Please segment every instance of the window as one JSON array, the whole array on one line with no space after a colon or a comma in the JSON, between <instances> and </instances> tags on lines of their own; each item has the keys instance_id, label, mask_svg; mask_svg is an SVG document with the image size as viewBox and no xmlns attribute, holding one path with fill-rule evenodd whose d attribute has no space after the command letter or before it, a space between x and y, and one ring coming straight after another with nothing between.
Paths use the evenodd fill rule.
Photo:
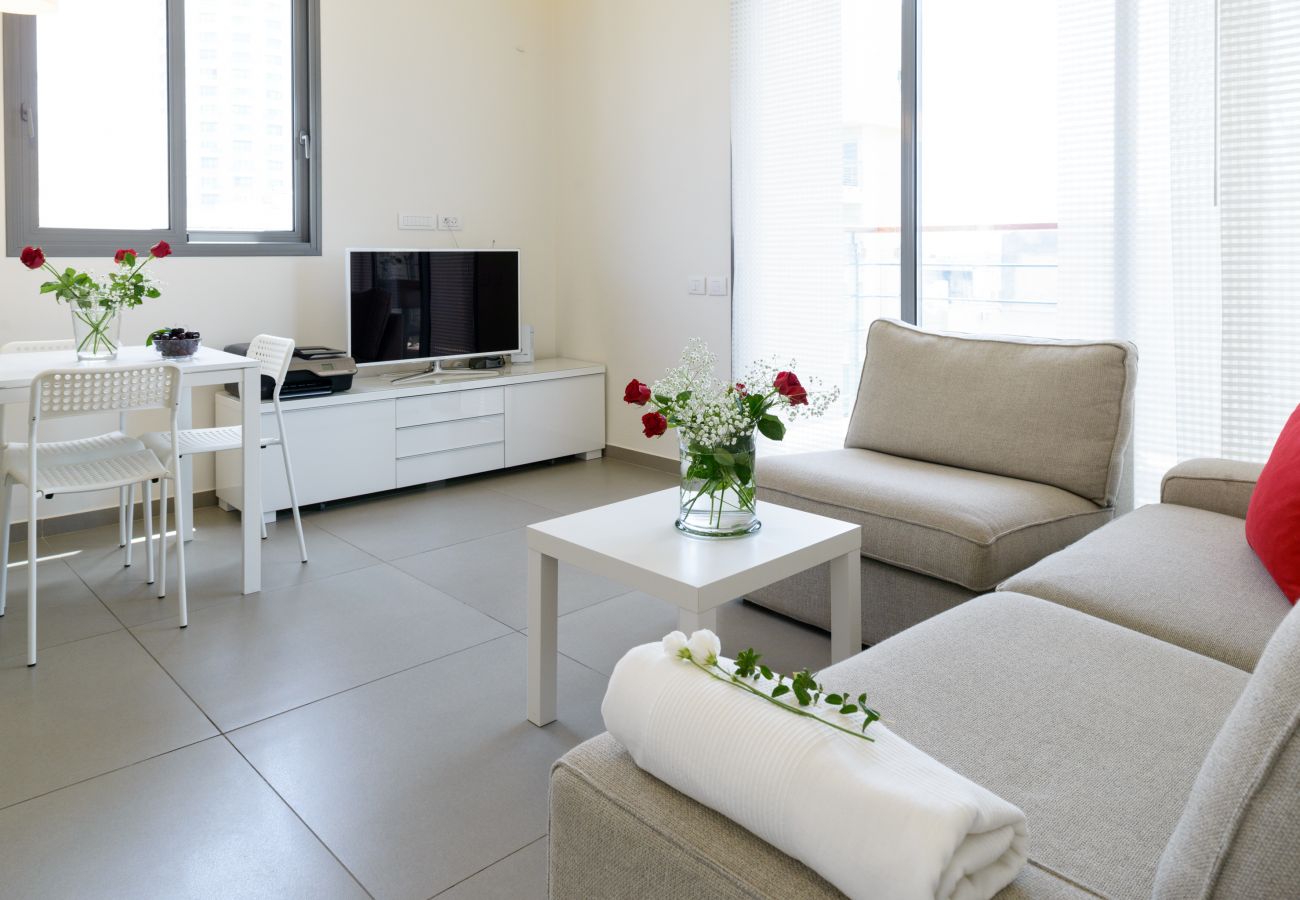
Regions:
<instances>
[{"instance_id":1,"label":"window","mask_svg":"<svg viewBox=\"0 0 1300 900\"><path fill-rule=\"evenodd\" d=\"M769 452L837 447L857 388L865 326L877 315L897 316L939 330L1071 338L1120 338L1135 342L1140 355L1131 468L1135 503L1157 500L1162 473L1179 460L1203 455L1262 460L1300 396L1300 322L1295 298L1300 269L1295 211L1300 200L1300 66L1295 65L1300 3L1162 0L1086 3L1057 0L733 0L733 364L742 371L755 357L790 356L850 397L836 428L799 428Z\"/></svg>"},{"instance_id":2,"label":"window","mask_svg":"<svg viewBox=\"0 0 1300 900\"><path fill-rule=\"evenodd\" d=\"M319 254L318 65L316 46L318 0L249 0L256 16L229 16L227 0L61 0L55 12L34 16L4 16L5 107L16 112L6 118L7 250L12 257L26 244L41 245L50 255L102 255L122 246L145 246L166 238L179 255ZM253 78L266 87L254 91L236 86Z\"/></svg>"}]
</instances>

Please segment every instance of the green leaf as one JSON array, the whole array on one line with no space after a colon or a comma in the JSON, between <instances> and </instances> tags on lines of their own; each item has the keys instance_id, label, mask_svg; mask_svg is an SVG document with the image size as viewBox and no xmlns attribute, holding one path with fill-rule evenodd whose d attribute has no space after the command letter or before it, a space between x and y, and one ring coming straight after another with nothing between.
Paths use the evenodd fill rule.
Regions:
<instances>
[{"instance_id":1,"label":"green leaf","mask_svg":"<svg viewBox=\"0 0 1300 900\"><path fill-rule=\"evenodd\" d=\"M839 711L839 712L846 715L858 712L858 706L851 704L844 704Z\"/></svg>"},{"instance_id":2,"label":"green leaf","mask_svg":"<svg viewBox=\"0 0 1300 900\"><path fill-rule=\"evenodd\" d=\"M687 402L692 397L692 391L687 390L679 393L676 398L675 402L679 404Z\"/></svg>"},{"instance_id":3,"label":"green leaf","mask_svg":"<svg viewBox=\"0 0 1300 900\"><path fill-rule=\"evenodd\" d=\"M151 287L145 291L146 296L152 299L155 299L161 296L161 292L157 288Z\"/></svg>"},{"instance_id":4,"label":"green leaf","mask_svg":"<svg viewBox=\"0 0 1300 900\"><path fill-rule=\"evenodd\" d=\"M833 693L827 695L825 699L828 704L835 705L842 705L845 699L839 694Z\"/></svg>"},{"instance_id":5,"label":"green leaf","mask_svg":"<svg viewBox=\"0 0 1300 900\"><path fill-rule=\"evenodd\" d=\"M759 669L765 679L769 680L773 680L773 674L771 669L765 665L760 665Z\"/></svg>"},{"instance_id":6,"label":"green leaf","mask_svg":"<svg viewBox=\"0 0 1300 900\"><path fill-rule=\"evenodd\" d=\"M728 451L718 447L714 452L714 457L719 464L726 467L733 467L735 463L735 457Z\"/></svg>"},{"instance_id":7,"label":"green leaf","mask_svg":"<svg viewBox=\"0 0 1300 900\"><path fill-rule=\"evenodd\" d=\"M60 290L62 286L57 282L46 282L41 285L40 290L42 294Z\"/></svg>"},{"instance_id":8,"label":"green leaf","mask_svg":"<svg viewBox=\"0 0 1300 900\"><path fill-rule=\"evenodd\" d=\"M782 696L790 692L790 686L783 684L779 684L772 692L771 697L776 698Z\"/></svg>"},{"instance_id":9,"label":"green leaf","mask_svg":"<svg viewBox=\"0 0 1300 900\"><path fill-rule=\"evenodd\" d=\"M785 434L786 429L784 424L781 420L774 416L768 414L761 417L756 425L761 434L771 440L777 441L781 441Z\"/></svg>"},{"instance_id":10,"label":"green leaf","mask_svg":"<svg viewBox=\"0 0 1300 900\"><path fill-rule=\"evenodd\" d=\"M660 406L668 406L672 404L672 399L666 395L656 394L653 398L656 404Z\"/></svg>"}]
</instances>

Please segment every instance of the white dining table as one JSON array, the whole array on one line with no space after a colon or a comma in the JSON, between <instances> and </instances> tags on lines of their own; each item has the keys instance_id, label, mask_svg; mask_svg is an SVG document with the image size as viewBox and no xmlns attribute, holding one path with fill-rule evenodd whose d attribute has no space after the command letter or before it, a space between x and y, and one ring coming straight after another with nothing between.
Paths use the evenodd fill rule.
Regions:
<instances>
[{"instance_id":1,"label":"white dining table","mask_svg":"<svg viewBox=\"0 0 1300 900\"><path fill-rule=\"evenodd\" d=\"M237 382L240 387L241 400L242 444L242 510L261 510L260 431L260 365L257 360L201 346L192 358L174 361L182 371L182 396L178 423L182 429L192 427L192 388ZM154 348L139 346L121 346L114 362L80 361L71 350L42 352L0 354L0 405L29 402L32 382L38 374L51 369L88 368L157 362L162 358ZM250 594L261 590L261 523L258 515L243 515L242 520L242 593ZM185 488L178 499L185 505L185 522L193 523L193 486L191 460L183 460L182 476ZM183 536L189 541L193 533Z\"/></svg>"}]
</instances>

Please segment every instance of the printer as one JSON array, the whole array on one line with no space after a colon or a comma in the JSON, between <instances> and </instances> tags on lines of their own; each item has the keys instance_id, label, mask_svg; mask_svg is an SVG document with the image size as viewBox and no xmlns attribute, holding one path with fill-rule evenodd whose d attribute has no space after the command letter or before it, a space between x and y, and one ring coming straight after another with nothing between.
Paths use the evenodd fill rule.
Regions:
<instances>
[{"instance_id":1,"label":"printer","mask_svg":"<svg viewBox=\"0 0 1300 900\"><path fill-rule=\"evenodd\" d=\"M281 399L287 399L325 395L350 390L357 369L354 359L343 350L318 346L304 346L295 348L281 391ZM271 399L274 385L271 378L263 374L261 381L261 400ZM227 345L224 351L239 355L247 355L249 342ZM224 388L234 396L239 396L239 383L227 383Z\"/></svg>"}]
</instances>

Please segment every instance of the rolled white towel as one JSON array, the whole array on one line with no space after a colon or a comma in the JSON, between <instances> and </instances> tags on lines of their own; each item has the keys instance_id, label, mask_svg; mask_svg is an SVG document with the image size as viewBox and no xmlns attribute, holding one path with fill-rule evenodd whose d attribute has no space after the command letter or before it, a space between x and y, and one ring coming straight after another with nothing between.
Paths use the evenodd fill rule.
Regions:
<instances>
[{"instance_id":1,"label":"rolled white towel","mask_svg":"<svg viewBox=\"0 0 1300 900\"><path fill-rule=\"evenodd\" d=\"M949 769L876 722L869 729L873 744L789 713L702 672L688 662L668 655L659 643L631 649L615 667L602 707L606 727L628 750L638 766L692 798L711 807L820 874L851 898L938 898L960 900L990 898L1013 880L1028 859L1025 816L1020 809ZM833 710L826 717L844 720Z\"/></svg>"}]
</instances>

